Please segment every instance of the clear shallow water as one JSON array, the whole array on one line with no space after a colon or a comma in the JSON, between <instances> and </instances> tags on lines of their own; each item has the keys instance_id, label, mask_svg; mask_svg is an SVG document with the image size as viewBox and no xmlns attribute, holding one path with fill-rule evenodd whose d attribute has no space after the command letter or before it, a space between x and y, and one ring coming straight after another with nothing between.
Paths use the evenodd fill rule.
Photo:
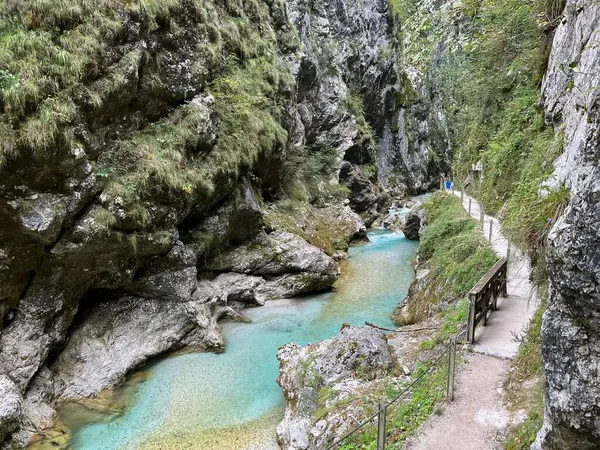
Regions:
<instances>
[{"instance_id":1,"label":"clear shallow water","mask_svg":"<svg viewBox=\"0 0 600 450\"><path fill-rule=\"evenodd\" d=\"M337 333L344 322L362 326L367 321L392 328L391 314L398 303L403 299L414 276L412 262L417 250L417 243L406 240L403 235L381 230L370 230L370 242L350 248L350 260L345 263L334 292L269 303L264 307L246 310L245 314L253 320L252 324L228 323L222 327L228 346L223 354L187 354L165 359L148 368L148 379L137 387L131 405L119 416L110 420L80 426L73 433L72 448L79 450L110 450L140 448L157 449L177 449L181 448L210 449L270 448L274 443L274 428L283 416L283 395L275 380L278 375L277 351L280 346L292 341L304 344L331 337ZM67 422L73 422L75 417L62 417Z\"/></svg>"}]
</instances>

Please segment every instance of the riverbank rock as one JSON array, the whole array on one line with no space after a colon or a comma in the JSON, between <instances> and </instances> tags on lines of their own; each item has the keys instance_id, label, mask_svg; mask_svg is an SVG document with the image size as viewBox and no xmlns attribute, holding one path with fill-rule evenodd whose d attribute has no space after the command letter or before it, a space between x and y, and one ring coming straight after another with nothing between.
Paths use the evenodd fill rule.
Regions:
<instances>
[{"instance_id":1,"label":"riverbank rock","mask_svg":"<svg viewBox=\"0 0 600 450\"><path fill-rule=\"evenodd\" d=\"M52 368L55 374L57 392L62 399L76 399L96 396L103 390L121 383L127 374L144 363L147 359L182 346L195 344L203 349L223 351L224 344L210 306L199 302L181 302L128 296L96 302L81 320L81 325L74 330L67 345Z\"/></svg>"},{"instance_id":2,"label":"riverbank rock","mask_svg":"<svg viewBox=\"0 0 600 450\"><path fill-rule=\"evenodd\" d=\"M277 275L289 272L306 272L321 273L335 278L338 271L334 261L321 250L309 244L300 237L290 233L277 231L270 234L263 233L250 243L242 245L229 252L217 256L207 265L205 269L222 272L228 271L239 273L263 275Z\"/></svg>"},{"instance_id":3,"label":"riverbank rock","mask_svg":"<svg viewBox=\"0 0 600 450\"><path fill-rule=\"evenodd\" d=\"M406 216L399 214L395 214L385 218L382 222L382 226L387 229L396 233L402 232L404 228L406 220Z\"/></svg>"},{"instance_id":4,"label":"riverbank rock","mask_svg":"<svg viewBox=\"0 0 600 450\"><path fill-rule=\"evenodd\" d=\"M320 449L325 447L332 438L344 432L349 426L346 415L342 408L336 409L335 404L350 397L364 387L364 383L372 382L390 372L395 365L385 335L381 331L368 327L357 327L347 326L334 338L302 347L294 343L288 344L280 349L277 356L280 362L280 375L277 381L282 388L286 399L286 409L284 418L277 428L277 434L281 446L287 450L298 449ZM325 420L316 411L323 408L330 408L332 415ZM357 405L354 412L360 417L364 406Z\"/></svg>"},{"instance_id":5,"label":"riverbank rock","mask_svg":"<svg viewBox=\"0 0 600 450\"><path fill-rule=\"evenodd\" d=\"M407 216L404 223L403 230L406 238L410 240L420 240L420 233L422 217L422 214L416 211L411 211Z\"/></svg>"},{"instance_id":6,"label":"riverbank rock","mask_svg":"<svg viewBox=\"0 0 600 450\"><path fill-rule=\"evenodd\" d=\"M444 309L453 299L445 296L445 290L444 286L435 280L431 273L430 265L427 263L417 263L415 270L415 278L410 284L406 298L397 307L392 316L395 323L399 325L404 326L419 323L433 316Z\"/></svg>"},{"instance_id":7,"label":"riverbank rock","mask_svg":"<svg viewBox=\"0 0 600 450\"><path fill-rule=\"evenodd\" d=\"M6 376L0 374L0 443L12 432L17 428L21 415L23 399L16 385Z\"/></svg>"},{"instance_id":8,"label":"riverbank rock","mask_svg":"<svg viewBox=\"0 0 600 450\"><path fill-rule=\"evenodd\" d=\"M278 231L287 232L298 235L312 245L321 249L328 255L333 257L338 252L345 252L351 243L357 241L363 241L367 239L367 227L360 215L349 206L349 200L338 201L324 207L317 207L310 205L289 204L289 202L284 201L279 204L270 205L266 212L267 229L271 231Z\"/></svg>"}]
</instances>

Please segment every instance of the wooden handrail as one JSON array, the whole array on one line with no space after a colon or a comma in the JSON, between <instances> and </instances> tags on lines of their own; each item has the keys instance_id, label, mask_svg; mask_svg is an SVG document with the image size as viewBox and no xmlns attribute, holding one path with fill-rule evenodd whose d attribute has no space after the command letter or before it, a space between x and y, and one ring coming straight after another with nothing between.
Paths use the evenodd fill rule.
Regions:
<instances>
[{"instance_id":1,"label":"wooden handrail","mask_svg":"<svg viewBox=\"0 0 600 450\"><path fill-rule=\"evenodd\" d=\"M469 293L469 302L470 300L468 323L467 338L468 342L473 343L475 339L475 328L482 319L485 326L487 323L487 315L489 311L493 311L497 309L497 300L500 295L507 297L507 258L501 258L478 282Z\"/></svg>"}]
</instances>

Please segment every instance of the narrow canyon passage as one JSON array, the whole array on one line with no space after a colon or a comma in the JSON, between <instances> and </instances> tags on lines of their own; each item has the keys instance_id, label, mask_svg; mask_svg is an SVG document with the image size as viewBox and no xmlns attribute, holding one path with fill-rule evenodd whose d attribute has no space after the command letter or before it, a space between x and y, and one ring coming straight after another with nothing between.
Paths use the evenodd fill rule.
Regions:
<instances>
[{"instance_id":1,"label":"narrow canyon passage","mask_svg":"<svg viewBox=\"0 0 600 450\"><path fill-rule=\"evenodd\" d=\"M386 327L392 326L391 314L398 302L406 295L408 287L414 276L412 262L418 246L416 242L407 240L403 235L377 229L369 232L370 242L351 247L349 260L343 264L342 274L333 292L288 300L269 302L266 306L244 311L253 320L252 324L228 323L223 326L228 348L223 354L202 353L181 355L163 360L148 368L148 379L137 387L131 405L118 417L108 421L97 415L90 421L82 421L86 411L71 408L63 413L62 420L74 428L72 448L79 450L102 450L135 448L162 449L190 448L205 449L276 448L274 428L283 416L283 395L275 380L278 374L277 349L282 345L292 341L305 344L334 336L345 322L357 325L370 321Z\"/></svg>"}]
</instances>

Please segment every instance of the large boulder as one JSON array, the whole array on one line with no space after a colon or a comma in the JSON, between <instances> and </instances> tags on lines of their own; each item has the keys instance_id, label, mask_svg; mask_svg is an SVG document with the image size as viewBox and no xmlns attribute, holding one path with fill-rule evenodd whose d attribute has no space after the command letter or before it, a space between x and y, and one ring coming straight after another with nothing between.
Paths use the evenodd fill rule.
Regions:
<instances>
[{"instance_id":1,"label":"large boulder","mask_svg":"<svg viewBox=\"0 0 600 450\"><path fill-rule=\"evenodd\" d=\"M307 293L327 290L332 284L332 275L316 272L287 273L272 277L266 277L230 272L225 272L210 280L200 280L198 289L211 289L215 292L219 292L227 302L239 302L254 305L263 306L266 301L291 297Z\"/></svg>"},{"instance_id":2,"label":"large boulder","mask_svg":"<svg viewBox=\"0 0 600 450\"><path fill-rule=\"evenodd\" d=\"M316 247L311 245L298 236L287 232L276 231L270 234L262 233L252 241L214 258L206 267L207 269L221 272L225 271L268 276L279 275L290 272L318 273L328 276L332 282L336 279L338 271L335 263L332 258Z\"/></svg>"},{"instance_id":3,"label":"large boulder","mask_svg":"<svg viewBox=\"0 0 600 450\"><path fill-rule=\"evenodd\" d=\"M210 280L210 273L207 273L209 280L201 281L199 286L205 290L208 282L213 289L217 289L226 300L262 305L266 300L284 298L306 293L325 290L331 287L337 278L339 273L335 261L321 250L294 234L280 231L275 231L269 234L262 233L248 243L235 248L218 256L208 263L205 268L218 274L214 279Z\"/></svg>"},{"instance_id":4,"label":"large boulder","mask_svg":"<svg viewBox=\"0 0 600 450\"><path fill-rule=\"evenodd\" d=\"M422 211L417 210L413 210L408 214L406 218L402 229L406 238L410 240L420 240L420 233L423 217Z\"/></svg>"},{"instance_id":5,"label":"large boulder","mask_svg":"<svg viewBox=\"0 0 600 450\"><path fill-rule=\"evenodd\" d=\"M286 409L284 418L277 428L277 434L281 446L287 450L295 450L320 449L325 448L336 432L317 416L318 409L324 406L329 397L328 392L339 398L346 396L363 382L376 379L388 373L395 365L385 336L381 331L368 327L355 327L349 326L343 328L338 335L331 339L303 347L293 343L286 345L280 349L277 356L280 362L280 375L277 380L283 390L286 400ZM337 418L338 434L347 424Z\"/></svg>"},{"instance_id":6,"label":"large boulder","mask_svg":"<svg viewBox=\"0 0 600 450\"><path fill-rule=\"evenodd\" d=\"M19 420L21 416L23 399L17 386L5 375L0 375L0 443L7 437L9 433L13 432L19 424Z\"/></svg>"},{"instance_id":7,"label":"large boulder","mask_svg":"<svg viewBox=\"0 0 600 450\"><path fill-rule=\"evenodd\" d=\"M114 386L123 381L126 375L152 357L186 345L195 345L198 349L223 351L224 343L216 321L223 312L202 298L184 302L128 296L124 297L97 301L81 320L81 322L74 330L67 345L52 368L55 374L57 392L62 399L76 399L95 396L103 390Z\"/></svg>"}]
</instances>

